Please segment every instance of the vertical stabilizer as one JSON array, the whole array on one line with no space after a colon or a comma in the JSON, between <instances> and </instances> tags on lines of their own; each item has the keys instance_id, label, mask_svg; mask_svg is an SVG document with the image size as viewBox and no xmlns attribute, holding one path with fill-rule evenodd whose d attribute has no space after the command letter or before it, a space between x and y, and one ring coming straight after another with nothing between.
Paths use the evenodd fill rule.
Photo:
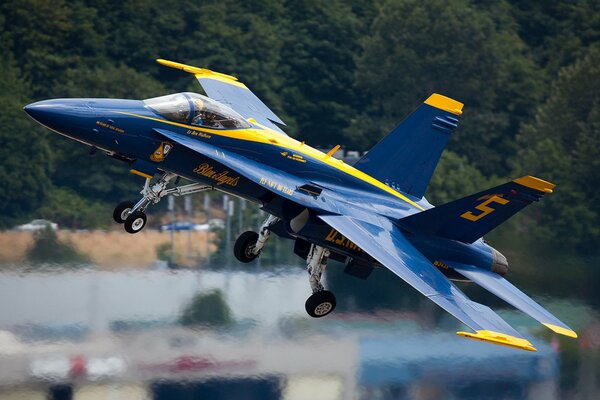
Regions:
<instances>
[{"instance_id":1,"label":"vertical stabilizer","mask_svg":"<svg viewBox=\"0 0 600 400\"><path fill-rule=\"evenodd\" d=\"M462 114L463 104L459 102L439 94L432 94L423 104L385 137L353 166L358 169L398 190L418 198L423 196L441 155L451 134L458 124L458 116Z\"/></svg>"}]
</instances>

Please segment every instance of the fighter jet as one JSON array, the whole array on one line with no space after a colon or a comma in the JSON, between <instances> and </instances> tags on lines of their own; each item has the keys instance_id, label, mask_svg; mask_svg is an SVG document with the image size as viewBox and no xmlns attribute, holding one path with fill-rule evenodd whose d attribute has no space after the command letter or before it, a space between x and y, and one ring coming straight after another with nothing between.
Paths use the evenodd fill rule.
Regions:
<instances>
[{"instance_id":1,"label":"fighter jet","mask_svg":"<svg viewBox=\"0 0 600 400\"><path fill-rule=\"evenodd\" d=\"M168 195L187 195L206 190L216 190L241 197L257 204L269 215L257 232L243 232L236 241L233 254L243 263L251 262L259 256L271 233L294 241L294 253L305 259L312 293L304 306L310 316L318 318L331 313L337 304L334 294L323 287L322 275L330 258L345 263L345 272L364 279L376 268L385 267L473 330L456 332L461 336L535 352L532 344L488 307L470 300L452 281L457 280L475 282L557 333L575 338L575 332L504 278L508 271L507 258L483 240L483 236L528 205L551 193L556 185L535 177L524 176L484 191L435 207L426 200L424 193L450 135L457 128L464 104L439 94L432 94L411 114L352 166L335 157L339 145L324 153L286 134L283 121L235 77L206 69L160 59L158 63L195 75L206 95L187 92L140 100L78 98L46 100L27 105L24 110L36 121L59 134L88 145L128 164L131 172L146 179L138 202L125 201L116 206L112 218L131 234L139 233L147 223L146 209ZM170 187L180 177L190 180L192 184Z\"/></svg>"}]
</instances>

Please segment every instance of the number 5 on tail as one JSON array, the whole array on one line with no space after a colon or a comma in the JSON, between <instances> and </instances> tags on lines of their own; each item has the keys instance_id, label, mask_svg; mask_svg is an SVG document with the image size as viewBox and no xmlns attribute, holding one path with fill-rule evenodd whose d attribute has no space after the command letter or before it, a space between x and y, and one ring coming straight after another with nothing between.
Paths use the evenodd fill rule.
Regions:
<instances>
[{"instance_id":1,"label":"number 5 on tail","mask_svg":"<svg viewBox=\"0 0 600 400\"><path fill-rule=\"evenodd\" d=\"M460 215L463 218L475 222L496 210L488 205L491 203L497 203L503 205L509 203L509 201L498 196L494 195L480 204L475 207L475 209L481 211L480 213L476 214L470 211L468 211Z\"/></svg>"}]
</instances>

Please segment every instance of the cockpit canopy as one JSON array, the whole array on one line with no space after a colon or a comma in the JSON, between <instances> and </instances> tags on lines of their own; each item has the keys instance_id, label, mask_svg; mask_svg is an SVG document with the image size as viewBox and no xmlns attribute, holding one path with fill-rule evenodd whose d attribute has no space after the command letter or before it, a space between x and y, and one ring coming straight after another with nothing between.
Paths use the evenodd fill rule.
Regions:
<instances>
[{"instance_id":1,"label":"cockpit canopy","mask_svg":"<svg viewBox=\"0 0 600 400\"><path fill-rule=\"evenodd\" d=\"M215 129L234 129L249 128L251 125L243 117L233 110L205 96L189 92L185 92L143 100L145 105L164 117L172 121Z\"/></svg>"}]
</instances>

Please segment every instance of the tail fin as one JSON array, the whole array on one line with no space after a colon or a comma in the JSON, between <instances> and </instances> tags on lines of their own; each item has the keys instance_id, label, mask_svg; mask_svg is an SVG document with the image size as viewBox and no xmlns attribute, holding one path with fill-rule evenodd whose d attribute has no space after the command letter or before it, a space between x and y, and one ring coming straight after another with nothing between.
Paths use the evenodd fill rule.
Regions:
<instances>
[{"instance_id":1,"label":"tail fin","mask_svg":"<svg viewBox=\"0 0 600 400\"><path fill-rule=\"evenodd\" d=\"M359 170L387 184L395 189L419 198L423 197L425 191L451 133L457 127L458 121L457 116L461 115L463 104L447 97L437 94L432 94L423 104L385 137L353 166Z\"/></svg>"},{"instance_id":2,"label":"tail fin","mask_svg":"<svg viewBox=\"0 0 600 400\"><path fill-rule=\"evenodd\" d=\"M400 220L403 227L411 231L438 236L469 243L473 242L504 222L529 204L540 199L547 193L551 193L555 185L535 177L525 176L507 183L443 205L411 215Z\"/></svg>"}]
</instances>

